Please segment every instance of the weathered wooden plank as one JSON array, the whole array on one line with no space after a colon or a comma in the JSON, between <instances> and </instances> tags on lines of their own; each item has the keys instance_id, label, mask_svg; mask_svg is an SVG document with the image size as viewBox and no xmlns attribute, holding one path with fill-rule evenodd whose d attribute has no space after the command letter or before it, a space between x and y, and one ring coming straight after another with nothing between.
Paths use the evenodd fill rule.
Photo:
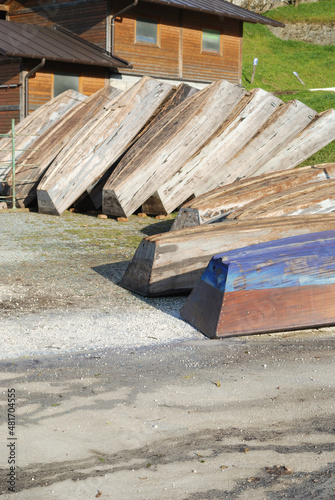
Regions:
<instances>
[{"instance_id":1,"label":"weathered wooden plank","mask_svg":"<svg viewBox=\"0 0 335 500\"><path fill-rule=\"evenodd\" d=\"M210 178L203 185L203 192L209 191L215 187L229 183L242 178L257 175L257 171L266 163L283 149L290 140L304 129L311 121L317 113L299 101L294 100L284 104L276 110L262 127L255 131L254 135L250 140L231 160L226 163L224 168L225 178L214 187Z\"/></svg>"},{"instance_id":2,"label":"weathered wooden plank","mask_svg":"<svg viewBox=\"0 0 335 500\"><path fill-rule=\"evenodd\" d=\"M32 147L37 138L52 126L64 115L71 109L87 98L85 96L73 90L68 90L41 106L35 111L15 126L15 132L17 136L15 140L16 151L15 156L16 160L20 158L24 151ZM10 169L10 166L1 166L6 162L11 160L11 145L11 139L3 138L0 141L0 154L0 181L3 181Z\"/></svg>"},{"instance_id":3,"label":"weathered wooden plank","mask_svg":"<svg viewBox=\"0 0 335 500\"><path fill-rule=\"evenodd\" d=\"M302 217L276 218L242 221L231 221L188 228L145 238L140 244L121 281L121 285L128 289L145 296L159 296L189 292L200 278L212 256L220 252L300 234L329 230L335 230L335 214L321 215L314 215Z\"/></svg>"},{"instance_id":4,"label":"weathered wooden plank","mask_svg":"<svg viewBox=\"0 0 335 500\"><path fill-rule=\"evenodd\" d=\"M222 217L226 217L235 210L240 209L248 204L269 196L275 194L279 195L287 190L296 186L303 186L309 183L322 181L335 178L335 163L319 164L300 168L274 172L240 180L230 184L221 187L195 198L186 204L180 209L171 229L176 230L184 228L208 223Z\"/></svg>"},{"instance_id":5,"label":"weathered wooden plank","mask_svg":"<svg viewBox=\"0 0 335 500\"><path fill-rule=\"evenodd\" d=\"M176 88L172 89L171 93L158 109L156 114L152 116L149 122L134 139L128 149L134 153L138 149L135 145L140 141L141 137L145 135L145 139L140 142L140 148L146 145L151 130L155 130L156 125L168 112L176 107L186 99L197 93L199 90L186 84L179 84ZM91 186L87 194L90 199L85 202L97 209L102 206L102 189L111 175L116 165L113 165L104 175L95 186ZM130 155L126 153L129 162Z\"/></svg>"},{"instance_id":6,"label":"weathered wooden plank","mask_svg":"<svg viewBox=\"0 0 335 500\"><path fill-rule=\"evenodd\" d=\"M304 186L298 186L276 194L262 198L258 201L252 202L228 215L227 219L235 219L263 218L313 214L323 214L335 211L335 178L323 181L310 183Z\"/></svg>"},{"instance_id":7,"label":"weathered wooden plank","mask_svg":"<svg viewBox=\"0 0 335 500\"><path fill-rule=\"evenodd\" d=\"M152 198L146 201L143 206L143 212L153 214L166 214L171 212L179 206L192 195L198 196L204 192L203 186L214 188L226 179L225 166L248 142L283 102L262 89L254 89L237 104L218 130L196 154L186 161L177 172L163 183Z\"/></svg>"},{"instance_id":8,"label":"weathered wooden plank","mask_svg":"<svg viewBox=\"0 0 335 500\"><path fill-rule=\"evenodd\" d=\"M165 180L176 173L182 164L196 152L209 138L222 123L232 109L241 99L245 92L242 88L236 87L225 81L217 81L196 94L168 113L157 124L157 132L149 131L150 136L145 148L133 154L131 159L124 157L105 186L103 192L103 212L114 216L128 216L143 204L160 186Z\"/></svg>"},{"instance_id":9,"label":"weathered wooden plank","mask_svg":"<svg viewBox=\"0 0 335 500\"><path fill-rule=\"evenodd\" d=\"M335 140L335 109L329 109L316 116L307 127L289 141L287 145L258 170L256 174L261 174L266 172L270 172L279 169L285 169L292 168L308 158L331 142Z\"/></svg>"},{"instance_id":10,"label":"weathered wooden plank","mask_svg":"<svg viewBox=\"0 0 335 500\"><path fill-rule=\"evenodd\" d=\"M56 157L67 143L75 136L88 121L93 120L96 115L105 104L116 100L123 91L110 87L105 87L88 98L69 111L34 142L34 151L28 151L21 156L16 165L16 198L18 207L25 207L37 202L36 188L46 170L50 164ZM11 172L6 176L6 182L11 181Z\"/></svg>"},{"instance_id":11,"label":"weathered wooden plank","mask_svg":"<svg viewBox=\"0 0 335 500\"><path fill-rule=\"evenodd\" d=\"M335 323L335 311L333 304L335 297L335 230L296 236L242 248L214 256L181 311L180 316L211 338L271 332L276 331L317 327Z\"/></svg>"},{"instance_id":12,"label":"weathered wooden plank","mask_svg":"<svg viewBox=\"0 0 335 500\"><path fill-rule=\"evenodd\" d=\"M37 188L38 205L40 213L47 213L59 215L65 210L91 186L95 184L99 179L127 148L134 138L171 91L171 85L156 81L148 77L144 77L120 97L117 101L107 105L96 117L81 129L55 159Z\"/></svg>"}]
</instances>

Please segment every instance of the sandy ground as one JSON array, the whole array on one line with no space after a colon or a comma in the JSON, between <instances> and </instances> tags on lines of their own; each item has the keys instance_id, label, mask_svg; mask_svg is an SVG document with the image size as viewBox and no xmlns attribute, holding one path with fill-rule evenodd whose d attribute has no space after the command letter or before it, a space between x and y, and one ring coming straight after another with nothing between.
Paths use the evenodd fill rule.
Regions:
<instances>
[{"instance_id":1,"label":"sandy ground","mask_svg":"<svg viewBox=\"0 0 335 500\"><path fill-rule=\"evenodd\" d=\"M56 218L30 213L0 213L1 244L0 311L2 344L0 367L1 388L0 441L0 491L4 498L33 499L66 499L165 500L245 499L252 500L295 498L335 499L334 350L334 328L218 340L209 340L180 320L179 309L186 297L144 300L120 288L117 284L139 240L149 231L154 231L156 224L134 220L122 229L113 221L102 221L79 214ZM15 468L15 493L10 492L10 460Z\"/></svg>"}]
</instances>

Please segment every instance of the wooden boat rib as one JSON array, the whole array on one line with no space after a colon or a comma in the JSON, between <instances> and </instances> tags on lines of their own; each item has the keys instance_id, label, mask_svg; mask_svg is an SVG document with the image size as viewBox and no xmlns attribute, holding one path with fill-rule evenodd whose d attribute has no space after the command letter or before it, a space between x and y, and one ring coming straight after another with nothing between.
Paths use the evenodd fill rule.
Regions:
<instances>
[{"instance_id":1,"label":"wooden boat rib","mask_svg":"<svg viewBox=\"0 0 335 500\"><path fill-rule=\"evenodd\" d=\"M328 179L335 179L335 163L327 163L318 165L302 167L303 168L271 172L271 173L244 179L221 187L204 194L192 200L181 207L171 229L176 230L184 228L207 223L228 216L232 213L231 218L234 218L234 211L241 209L247 205L272 195L279 195L287 190L296 186L301 187L313 182L324 181Z\"/></svg>"},{"instance_id":2,"label":"wooden boat rib","mask_svg":"<svg viewBox=\"0 0 335 500\"><path fill-rule=\"evenodd\" d=\"M16 191L17 207L23 207L28 206L37 201L37 196L36 189L38 184L48 167L64 147L81 129L87 122L93 118L106 103L115 101L121 94L121 90L110 87L105 87L89 97L64 115L35 141L33 151L28 151L22 155L16 165ZM6 177L6 181L11 180L11 173Z\"/></svg>"},{"instance_id":3,"label":"wooden boat rib","mask_svg":"<svg viewBox=\"0 0 335 500\"><path fill-rule=\"evenodd\" d=\"M277 217L297 215L318 214L323 214L335 211L335 178L316 182L305 185L292 188L260 199L250 203L228 215L226 219L248 219L256 217L266 218L271 217Z\"/></svg>"},{"instance_id":4,"label":"wooden boat rib","mask_svg":"<svg viewBox=\"0 0 335 500\"><path fill-rule=\"evenodd\" d=\"M208 264L212 256L220 252L300 234L306 234L335 228L335 214L317 215L285 218L276 218L236 221L231 221L188 228L145 238L141 242L120 283L124 287L141 295L154 297L189 292L200 278L202 273Z\"/></svg>"},{"instance_id":5,"label":"wooden boat rib","mask_svg":"<svg viewBox=\"0 0 335 500\"><path fill-rule=\"evenodd\" d=\"M218 130L196 154L186 161L175 174L164 182L157 190L153 198L149 198L143 205L142 211L149 214L162 213L170 213L187 199L192 196L202 194L204 183L211 182L213 188L225 180L226 174L225 164L245 146L255 133L281 105L282 101L261 89L254 89L243 98L234 108Z\"/></svg>"},{"instance_id":6,"label":"wooden boat rib","mask_svg":"<svg viewBox=\"0 0 335 500\"><path fill-rule=\"evenodd\" d=\"M157 130L151 129L148 137L144 134L135 151L124 157L103 189L103 212L115 216L128 216L141 206L149 197L153 195L165 180L175 174L183 163L189 158L204 144L242 98L246 91L225 81L217 81L196 94L168 113L157 124ZM146 140L146 147L140 147Z\"/></svg>"},{"instance_id":7,"label":"wooden boat rib","mask_svg":"<svg viewBox=\"0 0 335 500\"><path fill-rule=\"evenodd\" d=\"M57 122L64 115L70 110L86 99L86 96L73 90L68 90L38 108L37 110L30 114L15 126L15 145L16 149L15 154L15 159L18 160L24 152L33 145L39 136L45 132ZM3 164L11 160L11 149L12 145L11 138L2 138L0 141L0 166L0 182L4 180L11 167Z\"/></svg>"},{"instance_id":8,"label":"wooden boat rib","mask_svg":"<svg viewBox=\"0 0 335 500\"><path fill-rule=\"evenodd\" d=\"M143 78L127 91L123 93L118 100L105 106L99 114L78 132L56 158L42 179L37 190L39 212L59 215L65 210L88 189L91 185L95 184L108 169L122 154L166 98L171 91L172 86L147 77Z\"/></svg>"},{"instance_id":9,"label":"wooden boat rib","mask_svg":"<svg viewBox=\"0 0 335 500\"><path fill-rule=\"evenodd\" d=\"M291 237L234 250L214 256L181 311L181 317L211 338L252 334L323 326L335 323L335 230Z\"/></svg>"}]
</instances>

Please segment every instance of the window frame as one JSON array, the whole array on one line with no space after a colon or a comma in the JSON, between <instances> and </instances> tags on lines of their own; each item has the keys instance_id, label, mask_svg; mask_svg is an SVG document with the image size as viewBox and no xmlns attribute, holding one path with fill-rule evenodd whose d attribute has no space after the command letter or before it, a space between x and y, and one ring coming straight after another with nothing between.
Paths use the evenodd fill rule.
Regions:
<instances>
[{"instance_id":1,"label":"window frame","mask_svg":"<svg viewBox=\"0 0 335 500\"><path fill-rule=\"evenodd\" d=\"M222 30L205 27L203 27L201 31L201 48L200 53L203 54L208 54L216 56L222 56L223 52L223 36ZM219 34L220 40L219 52L215 51L207 50L203 48L203 39L204 31L207 31L205 30L214 32L218 34Z\"/></svg>"},{"instance_id":2,"label":"window frame","mask_svg":"<svg viewBox=\"0 0 335 500\"><path fill-rule=\"evenodd\" d=\"M161 41L160 37L161 27L160 19L152 17L146 17L138 16L135 18L134 29L134 44L137 45L147 46L152 47L156 47L160 48L161 46ZM152 21L156 23L157 31L157 33L156 42L147 42L139 40L137 40L137 25L138 21Z\"/></svg>"}]
</instances>

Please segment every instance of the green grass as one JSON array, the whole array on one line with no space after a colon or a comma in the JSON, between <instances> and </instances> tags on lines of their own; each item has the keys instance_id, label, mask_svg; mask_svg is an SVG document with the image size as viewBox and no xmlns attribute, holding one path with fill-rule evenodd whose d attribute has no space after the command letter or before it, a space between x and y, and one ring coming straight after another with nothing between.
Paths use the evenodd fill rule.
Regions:
<instances>
[{"instance_id":1,"label":"green grass","mask_svg":"<svg viewBox=\"0 0 335 500\"><path fill-rule=\"evenodd\" d=\"M296 41L285 41L278 38L270 32L266 26L248 24L244 25L242 84L247 88L260 87L268 91L299 90L307 88L335 87L334 69L335 46L322 46ZM259 59L254 81L251 86L252 65L255 57ZM293 74L293 71L297 72L305 84L305 88Z\"/></svg>"},{"instance_id":2,"label":"green grass","mask_svg":"<svg viewBox=\"0 0 335 500\"><path fill-rule=\"evenodd\" d=\"M285 23L296 23L300 22L328 24L335 24L335 0L321 0L318 2L299 4L298 6L290 5L274 9L266 13L266 16L278 21Z\"/></svg>"},{"instance_id":3,"label":"green grass","mask_svg":"<svg viewBox=\"0 0 335 500\"><path fill-rule=\"evenodd\" d=\"M335 92L320 91L311 93L308 88L320 88L335 87L334 65L335 55L335 46L322 46L296 41L285 41L278 38L270 32L268 28L262 25L254 25L245 23L244 28L243 55L242 84L248 89L259 87L270 92L276 93L284 102L294 99L299 100L318 112L331 108L335 108ZM299 166L331 162L335 162L335 140L323 149L306 160ZM334 11L335 0L321 0L321 2L301 5L297 8L291 7L276 9L278 12L282 10L293 13L301 7L312 7L316 8L322 4L321 14L325 5L330 10L330 3ZM259 60L253 84L250 84L253 66L253 61L256 56ZM304 87L293 74L295 70L306 85ZM283 18L274 17L279 20L288 20ZM335 13L327 12L335 17Z\"/></svg>"}]
</instances>

